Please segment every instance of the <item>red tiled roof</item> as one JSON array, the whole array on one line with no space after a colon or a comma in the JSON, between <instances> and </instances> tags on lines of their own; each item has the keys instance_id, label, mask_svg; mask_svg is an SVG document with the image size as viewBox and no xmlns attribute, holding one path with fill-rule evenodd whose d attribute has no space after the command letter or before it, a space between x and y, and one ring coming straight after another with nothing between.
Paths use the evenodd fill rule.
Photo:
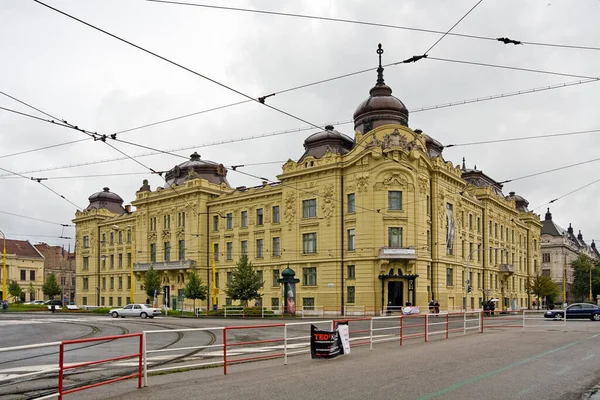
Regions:
<instances>
[{"instance_id":1,"label":"red tiled roof","mask_svg":"<svg viewBox=\"0 0 600 400\"><path fill-rule=\"evenodd\" d=\"M28 241L18 240L6 239L6 251L7 255L14 254L18 257L23 257L36 258L43 259L43 258L33 245ZM4 244L0 242L0 247Z\"/></svg>"}]
</instances>

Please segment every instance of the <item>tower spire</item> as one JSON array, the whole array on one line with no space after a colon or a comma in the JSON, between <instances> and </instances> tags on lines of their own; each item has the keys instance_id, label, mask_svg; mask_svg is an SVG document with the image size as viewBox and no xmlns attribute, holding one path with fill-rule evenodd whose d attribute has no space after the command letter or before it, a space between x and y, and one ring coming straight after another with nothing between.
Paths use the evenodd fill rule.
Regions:
<instances>
[{"instance_id":1,"label":"tower spire","mask_svg":"<svg viewBox=\"0 0 600 400\"><path fill-rule=\"evenodd\" d=\"M382 55L384 51L382 48L381 42L380 44L379 42L377 52L379 59L379 65L377 71L378 75L377 80L377 85L385 85L383 74L384 69L382 66Z\"/></svg>"}]
</instances>

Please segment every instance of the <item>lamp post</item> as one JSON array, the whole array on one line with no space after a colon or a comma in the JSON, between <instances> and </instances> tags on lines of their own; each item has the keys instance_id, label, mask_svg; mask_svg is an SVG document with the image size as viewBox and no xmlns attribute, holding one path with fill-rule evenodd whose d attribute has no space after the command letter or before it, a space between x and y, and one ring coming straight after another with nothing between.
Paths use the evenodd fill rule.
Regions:
<instances>
[{"instance_id":1,"label":"lamp post","mask_svg":"<svg viewBox=\"0 0 600 400\"><path fill-rule=\"evenodd\" d=\"M593 263L590 259L589 279L589 301L592 302L593 300L592 295L593 297L592 290L592 269Z\"/></svg>"},{"instance_id":2,"label":"lamp post","mask_svg":"<svg viewBox=\"0 0 600 400\"><path fill-rule=\"evenodd\" d=\"M479 251L478 247L477 249L472 250L469 255L466 262L465 275L465 296L464 307L465 313L467 310L468 300L468 296L470 292L470 287L471 283L469 275L469 262L471 258L471 257L475 252Z\"/></svg>"},{"instance_id":3,"label":"lamp post","mask_svg":"<svg viewBox=\"0 0 600 400\"><path fill-rule=\"evenodd\" d=\"M0 229L0 234L2 235L3 239L3 260L2 281L2 300L6 300L7 298L7 276L6 255L6 240L5 235Z\"/></svg>"},{"instance_id":4,"label":"lamp post","mask_svg":"<svg viewBox=\"0 0 600 400\"><path fill-rule=\"evenodd\" d=\"M212 283L211 288L211 297L212 305L216 312L217 302L217 297L219 290L216 286L216 263L215 263L217 255L216 250L217 242L212 242L212 245L210 246L212 254L210 255L211 263L211 279ZM222 215L220 212L212 212L199 212L198 215L208 215L212 214L217 215L222 219L226 219L227 217ZM210 232L210 219L207 222L207 231Z\"/></svg>"}]
</instances>

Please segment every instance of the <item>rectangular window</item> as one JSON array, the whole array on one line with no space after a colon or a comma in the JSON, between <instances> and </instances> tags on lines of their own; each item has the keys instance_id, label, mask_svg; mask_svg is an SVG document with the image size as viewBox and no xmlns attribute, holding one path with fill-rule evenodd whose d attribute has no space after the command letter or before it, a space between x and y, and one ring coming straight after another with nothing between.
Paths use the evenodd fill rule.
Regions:
<instances>
[{"instance_id":1,"label":"rectangular window","mask_svg":"<svg viewBox=\"0 0 600 400\"><path fill-rule=\"evenodd\" d=\"M402 246L402 228L400 227L389 227L388 230L388 247L395 248L401 248Z\"/></svg>"},{"instance_id":2,"label":"rectangular window","mask_svg":"<svg viewBox=\"0 0 600 400\"><path fill-rule=\"evenodd\" d=\"M263 239L257 239L256 242L256 258L263 258Z\"/></svg>"},{"instance_id":3,"label":"rectangular window","mask_svg":"<svg viewBox=\"0 0 600 400\"><path fill-rule=\"evenodd\" d=\"M280 285L279 281L278 281L280 277L279 274L279 269L274 269L272 273L273 282L272 285L273 287L277 287Z\"/></svg>"},{"instance_id":4,"label":"rectangular window","mask_svg":"<svg viewBox=\"0 0 600 400\"><path fill-rule=\"evenodd\" d=\"M82 269L85 270L89 270L89 257L83 257L83 265Z\"/></svg>"},{"instance_id":5,"label":"rectangular window","mask_svg":"<svg viewBox=\"0 0 600 400\"><path fill-rule=\"evenodd\" d=\"M453 281L453 269L451 268L447 268L446 275L447 286L454 286Z\"/></svg>"},{"instance_id":6,"label":"rectangular window","mask_svg":"<svg viewBox=\"0 0 600 400\"><path fill-rule=\"evenodd\" d=\"M217 243L213 243L213 251L214 259L215 261L219 261L219 244Z\"/></svg>"},{"instance_id":7,"label":"rectangular window","mask_svg":"<svg viewBox=\"0 0 600 400\"><path fill-rule=\"evenodd\" d=\"M85 235L87 236L83 236L83 247L85 248L89 248L89 236Z\"/></svg>"},{"instance_id":8,"label":"rectangular window","mask_svg":"<svg viewBox=\"0 0 600 400\"><path fill-rule=\"evenodd\" d=\"M124 278L120 277L118 279L118 289L121 290L123 289L123 279Z\"/></svg>"},{"instance_id":9,"label":"rectangular window","mask_svg":"<svg viewBox=\"0 0 600 400\"><path fill-rule=\"evenodd\" d=\"M461 243L461 256L464 260L466 258L465 255L465 240L462 240Z\"/></svg>"},{"instance_id":10,"label":"rectangular window","mask_svg":"<svg viewBox=\"0 0 600 400\"><path fill-rule=\"evenodd\" d=\"M228 230L233 229L233 217L232 213L228 213L226 216L226 227Z\"/></svg>"},{"instance_id":11,"label":"rectangular window","mask_svg":"<svg viewBox=\"0 0 600 400\"><path fill-rule=\"evenodd\" d=\"M121 244L123 243L123 232L121 231L119 231L118 236L118 243Z\"/></svg>"},{"instance_id":12,"label":"rectangular window","mask_svg":"<svg viewBox=\"0 0 600 400\"><path fill-rule=\"evenodd\" d=\"M153 243L150 246L150 252L151 262L156 262L156 245L157 244Z\"/></svg>"},{"instance_id":13,"label":"rectangular window","mask_svg":"<svg viewBox=\"0 0 600 400\"><path fill-rule=\"evenodd\" d=\"M218 215L214 215L213 218L213 231L215 231L215 232L219 230L219 217Z\"/></svg>"},{"instance_id":14,"label":"rectangular window","mask_svg":"<svg viewBox=\"0 0 600 400\"><path fill-rule=\"evenodd\" d=\"M355 301L355 287L353 286L348 286L347 289L347 303L354 303Z\"/></svg>"},{"instance_id":15,"label":"rectangular window","mask_svg":"<svg viewBox=\"0 0 600 400\"><path fill-rule=\"evenodd\" d=\"M117 306L122 306L122 297L117 297Z\"/></svg>"},{"instance_id":16,"label":"rectangular window","mask_svg":"<svg viewBox=\"0 0 600 400\"><path fill-rule=\"evenodd\" d=\"M178 250L179 256L179 260L184 260L185 258L185 240L179 240Z\"/></svg>"},{"instance_id":17,"label":"rectangular window","mask_svg":"<svg viewBox=\"0 0 600 400\"><path fill-rule=\"evenodd\" d=\"M307 297L303 298L303 309L306 310L314 310L315 303L314 298L310 298Z\"/></svg>"},{"instance_id":18,"label":"rectangular window","mask_svg":"<svg viewBox=\"0 0 600 400\"><path fill-rule=\"evenodd\" d=\"M431 214L430 203L430 198L428 194L426 197L426 209L427 215L430 215Z\"/></svg>"},{"instance_id":19,"label":"rectangular window","mask_svg":"<svg viewBox=\"0 0 600 400\"><path fill-rule=\"evenodd\" d=\"M481 231L481 221L480 217L477 217L477 232L480 233Z\"/></svg>"},{"instance_id":20,"label":"rectangular window","mask_svg":"<svg viewBox=\"0 0 600 400\"><path fill-rule=\"evenodd\" d=\"M127 253L127 268L131 268L132 264L132 257L131 253Z\"/></svg>"},{"instance_id":21,"label":"rectangular window","mask_svg":"<svg viewBox=\"0 0 600 400\"><path fill-rule=\"evenodd\" d=\"M163 229L166 230L170 229L170 215L165 215L163 218Z\"/></svg>"},{"instance_id":22,"label":"rectangular window","mask_svg":"<svg viewBox=\"0 0 600 400\"><path fill-rule=\"evenodd\" d=\"M473 230L473 215L471 214L469 214L469 229L472 230Z\"/></svg>"},{"instance_id":23,"label":"rectangular window","mask_svg":"<svg viewBox=\"0 0 600 400\"><path fill-rule=\"evenodd\" d=\"M347 268L347 279L355 279L355 265L348 265Z\"/></svg>"},{"instance_id":24,"label":"rectangular window","mask_svg":"<svg viewBox=\"0 0 600 400\"><path fill-rule=\"evenodd\" d=\"M118 267L121 268L123 267L123 255L124 254L120 253L118 255Z\"/></svg>"},{"instance_id":25,"label":"rectangular window","mask_svg":"<svg viewBox=\"0 0 600 400\"><path fill-rule=\"evenodd\" d=\"M507 243L509 240L509 228L506 228L506 229L505 233L506 232L505 236Z\"/></svg>"},{"instance_id":26,"label":"rectangular window","mask_svg":"<svg viewBox=\"0 0 600 400\"><path fill-rule=\"evenodd\" d=\"M110 269L114 269L114 255L111 254L110 257Z\"/></svg>"},{"instance_id":27,"label":"rectangular window","mask_svg":"<svg viewBox=\"0 0 600 400\"><path fill-rule=\"evenodd\" d=\"M217 272L215 272L215 287L219 288L220 287L219 284L219 273Z\"/></svg>"},{"instance_id":28,"label":"rectangular window","mask_svg":"<svg viewBox=\"0 0 600 400\"><path fill-rule=\"evenodd\" d=\"M170 260L170 251L171 249L170 242L164 242L164 260L165 262L169 262Z\"/></svg>"},{"instance_id":29,"label":"rectangular window","mask_svg":"<svg viewBox=\"0 0 600 400\"><path fill-rule=\"evenodd\" d=\"M82 297L82 301L83 305L88 305L87 296L83 296L85 297Z\"/></svg>"},{"instance_id":30,"label":"rectangular window","mask_svg":"<svg viewBox=\"0 0 600 400\"><path fill-rule=\"evenodd\" d=\"M261 283L261 287L265 286L264 285L263 272L262 270L257 270L259 271L256 271L258 276Z\"/></svg>"},{"instance_id":31,"label":"rectangular window","mask_svg":"<svg viewBox=\"0 0 600 400\"><path fill-rule=\"evenodd\" d=\"M245 228L246 227L248 226L247 215L247 211L242 211L241 214L241 227Z\"/></svg>"},{"instance_id":32,"label":"rectangular window","mask_svg":"<svg viewBox=\"0 0 600 400\"><path fill-rule=\"evenodd\" d=\"M131 276L128 276L127 279L127 289L131 289L132 282L131 280ZM127 303L130 303L130 300L127 300Z\"/></svg>"},{"instance_id":33,"label":"rectangular window","mask_svg":"<svg viewBox=\"0 0 600 400\"><path fill-rule=\"evenodd\" d=\"M473 258L474 248L473 243L469 243L469 260L473 260Z\"/></svg>"},{"instance_id":34,"label":"rectangular window","mask_svg":"<svg viewBox=\"0 0 600 400\"><path fill-rule=\"evenodd\" d=\"M262 208L258 208L256 211L256 225L263 225L263 210Z\"/></svg>"},{"instance_id":35,"label":"rectangular window","mask_svg":"<svg viewBox=\"0 0 600 400\"><path fill-rule=\"evenodd\" d=\"M113 306L113 297L111 297L113 296L109 297L109 306Z\"/></svg>"},{"instance_id":36,"label":"rectangular window","mask_svg":"<svg viewBox=\"0 0 600 400\"><path fill-rule=\"evenodd\" d=\"M311 218L316 217L316 199L311 199L307 200L303 200L303 218Z\"/></svg>"},{"instance_id":37,"label":"rectangular window","mask_svg":"<svg viewBox=\"0 0 600 400\"><path fill-rule=\"evenodd\" d=\"M114 243L114 232L110 232L110 244L113 245Z\"/></svg>"},{"instance_id":38,"label":"rectangular window","mask_svg":"<svg viewBox=\"0 0 600 400\"><path fill-rule=\"evenodd\" d=\"M185 212L179 212L178 215L178 227L184 227L185 225Z\"/></svg>"},{"instance_id":39,"label":"rectangular window","mask_svg":"<svg viewBox=\"0 0 600 400\"><path fill-rule=\"evenodd\" d=\"M355 194L353 193L347 195L347 207L348 213L354 213L355 211Z\"/></svg>"},{"instance_id":40,"label":"rectangular window","mask_svg":"<svg viewBox=\"0 0 600 400\"><path fill-rule=\"evenodd\" d=\"M247 255L247 242L248 241L244 240L242 241L241 242L241 255L243 256Z\"/></svg>"},{"instance_id":41,"label":"rectangular window","mask_svg":"<svg viewBox=\"0 0 600 400\"><path fill-rule=\"evenodd\" d=\"M114 290L114 277L110 277L110 290Z\"/></svg>"},{"instance_id":42,"label":"rectangular window","mask_svg":"<svg viewBox=\"0 0 600 400\"><path fill-rule=\"evenodd\" d=\"M402 192L400 191L389 191L388 194L388 210L401 210L402 208Z\"/></svg>"},{"instance_id":43,"label":"rectangular window","mask_svg":"<svg viewBox=\"0 0 600 400\"><path fill-rule=\"evenodd\" d=\"M273 206L272 211L272 222L275 223L280 223L280 207L278 206Z\"/></svg>"},{"instance_id":44,"label":"rectangular window","mask_svg":"<svg viewBox=\"0 0 600 400\"><path fill-rule=\"evenodd\" d=\"M316 286L317 284L317 274L316 267L306 267L308 268L303 268L303 285L306 286Z\"/></svg>"},{"instance_id":45,"label":"rectangular window","mask_svg":"<svg viewBox=\"0 0 600 400\"><path fill-rule=\"evenodd\" d=\"M347 233L348 239L347 237L348 245L348 250L350 251L354 251L355 249L355 229L348 229Z\"/></svg>"},{"instance_id":46,"label":"rectangular window","mask_svg":"<svg viewBox=\"0 0 600 400\"><path fill-rule=\"evenodd\" d=\"M494 237L498 238L498 225L496 222L494 225Z\"/></svg>"},{"instance_id":47,"label":"rectangular window","mask_svg":"<svg viewBox=\"0 0 600 400\"><path fill-rule=\"evenodd\" d=\"M544 253L542 254L543 258L543 262L550 262L550 253Z\"/></svg>"},{"instance_id":48,"label":"rectangular window","mask_svg":"<svg viewBox=\"0 0 600 400\"><path fill-rule=\"evenodd\" d=\"M233 258L233 243L231 242L227 242L226 245L226 259L228 260L232 260Z\"/></svg>"},{"instance_id":49,"label":"rectangular window","mask_svg":"<svg viewBox=\"0 0 600 400\"><path fill-rule=\"evenodd\" d=\"M127 243L131 243L131 232L129 229L127 232Z\"/></svg>"},{"instance_id":50,"label":"rectangular window","mask_svg":"<svg viewBox=\"0 0 600 400\"><path fill-rule=\"evenodd\" d=\"M465 218L464 211L461 211L461 225L464 229L465 223Z\"/></svg>"},{"instance_id":51,"label":"rectangular window","mask_svg":"<svg viewBox=\"0 0 600 400\"><path fill-rule=\"evenodd\" d=\"M230 285L232 278L232 272L227 272L227 285Z\"/></svg>"},{"instance_id":52,"label":"rectangular window","mask_svg":"<svg viewBox=\"0 0 600 400\"><path fill-rule=\"evenodd\" d=\"M271 308L274 310L279 308L279 298L277 297L272 297L271 300Z\"/></svg>"},{"instance_id":53,"label":"rectangular window","mask_svg":"<svg viewBox=\"0 0 600 400\"><path fill-rule=\"evenodd\" d=\"M106 234L104 233L102 233L102 238L101 242L104 246L106 243Z\"/></svg>"},{"instance_id":54,"label":"rectangular window","mask_svg":"<svg viewBox=\"0 0 600 400\"><path fill-rule=\"evenodd\" d=\"M106 279L104 276L102 279L102 290L106 290Z\"/></svg>"},{"instance_id":55,"label":"rectangular window","mask_svg":"<svg viewBox=\"0 0 600 400\"><path fill-rule=\"evenodd\" d=\"M101 306L105 306L105 298L103 295L101 298Z\"/></svg>"},{"instance_id":56,"label":"rectangular window","mask_svg":"<svg viewBox=\"0 0 600 400\"><path fill-rule=\"evenodd\" d=\"M303 253L306 254L316 253L317 251L317 234L315 233L306 233L302 235L303 237Z\"/></svg>"},{"instance_id":57,"label":"rectangular window","mask_svg":"<svg viewBox=\"0 0 600 400\"><path fill-rule=\"evenodd\" d=\"M272 256L277 257L279 257L281 254L280 243L280 239L279 237L275 237L273 238L272 239Z\"/></svg>"},{"instance_id":58,"label":"rectangular window","mask_svg":"<svg viewBox=\"0 0 600 400\"><path fill-rule=\"evenodd\" d=\"M101 256L102 265L102 269L105 269L106 267L106 256Z\"/></svg>"},{"instance_id":59,"label":"rectangular window","mask_svg":"<svg viewBox=\"0 0 600 400\"><path fill-rule=\"evenodd\" d=\"M86 277L82 279L83 285L83 290L88 290L89 288L89 279Z\"/></svg>"}]
</instances>

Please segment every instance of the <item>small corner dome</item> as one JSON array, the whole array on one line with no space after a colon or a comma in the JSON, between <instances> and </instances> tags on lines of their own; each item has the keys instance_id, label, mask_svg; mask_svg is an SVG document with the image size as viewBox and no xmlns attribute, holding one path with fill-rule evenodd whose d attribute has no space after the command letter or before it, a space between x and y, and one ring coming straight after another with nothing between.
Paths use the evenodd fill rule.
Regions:
<instances>
[{"instance_id":1,"label":"small corner dome","mask_svg":"<svg viewBox=\"0 0 600 400\"><path fill-rule=\"evenodd\" d=\"M196 152L190 155L191 159L178 165L166 173L165 180L166 180L165 189L174 184L181 185L186 181L199 178L204 179L211 183L219 185L225 183L229 188L229 184L226 178L227 170L223 165L209 160L202 160L200 155Z\"/></svg>"},{"instance_id":2,"label":"small corner dome","mask_svg":"<svg viewBox=\"0 0 600 400\"><path fill-rule=\"evenodd\" d=\"M86 210L97 209L106 209L109 211L120 215L125 213L125 210L122 205L124 200L116 193L110 191L109 187L104 187L103 191L92 194L88 199L89 200L89 204Z\"/></svg>"},{"instance_id":3,"label":"small corner dome","mask_svg":"<svg viewBox=\"0 0 600 400\"><path fill-rule=\"evenodd\" d=\"M318 132L311 135L305 139L304 144L305 152L300 160L307 156L312 156L315 158L320 158L328 151L339 154L346 154L354 147L354 140L348 136L335 130L332 125L327 125L324 131Z\"/></svg>"}]
</instances>

